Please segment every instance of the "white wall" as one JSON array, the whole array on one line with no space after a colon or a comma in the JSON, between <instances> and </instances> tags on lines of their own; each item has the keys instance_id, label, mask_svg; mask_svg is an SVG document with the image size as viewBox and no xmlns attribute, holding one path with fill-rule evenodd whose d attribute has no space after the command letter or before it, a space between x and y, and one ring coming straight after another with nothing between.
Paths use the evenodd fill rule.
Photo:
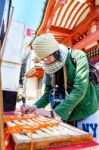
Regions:
<instances>
[{"instance_id":1,"label":"white wall","mask_svg":"<svg viewBox=\"0 0 99 150\"><path fill-rule=\"evenodd\" d=\"M38 90L37 83L38 85L37 77L33 77L35 78L27 78L25 82L26 87L25 85L26 89L26 97L31 99L35 99L36 101L37 98L37 94Z\"/></svg>"},{"instance_id":2,"label":"white wall","mask_svg":"<svg viewBox=\"0 0 99 150\"><path fill-rule=\"evenodd\" d=\"M19 83L20 71L21 65L19 64L10 63L6 62L3 62L1 68L1 72L2 84L2 88L3 90L12 91L17 91Z\"/></svg>"},{"instance_id":3,"label":"white wall","mask_svg":"<svg viewBox=\"0 0 99 150\"><path fill-rule=\"evenodd\" d=\"M26 72L30 71L33 67L34 69L35 64L33 62L33 58L35 58L35 55L33 50L31 50L27 59L26 68Z\"/></svg>"},{"instance_id":4,"label":"white wall","mask_svg":"<svg viewBox=\"0 0 99 150\"><path fill-rule=\"evenodd\" d=\"M20 63L22 58L21 59L22 55L22 50L24 35L24 31L25 27L23 23L15 21L14 20L11 24L8 35L7 39L6 44L3 55L3 61L7 61L16 63Z\"/></svg>"},{"instance_id":5,"label":"white wall","mask_svg":"<svg viewBox=\"0 0 99 150\"><path fill-rule=\"evenodd\" d=\"M20 72L22 59L23 42L24 38L24 33L25 27L23 23L15 21L14 20L11 24L7 37L7 41L6 39L4 50L3 53L2 61L3 59L1 67L2 87L3 90L12 91L17 91L17 90L19 83Z\"/></svg>"}]
</instances>

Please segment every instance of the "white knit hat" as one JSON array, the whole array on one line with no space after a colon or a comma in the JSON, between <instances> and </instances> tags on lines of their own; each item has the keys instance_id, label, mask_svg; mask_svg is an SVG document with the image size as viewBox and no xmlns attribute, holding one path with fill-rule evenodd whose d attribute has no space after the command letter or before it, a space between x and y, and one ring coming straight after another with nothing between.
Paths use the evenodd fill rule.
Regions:
<instances>
[{"instance_id":1,"label":"white knit hat","mask_svg":"<svg viewBox=\"0 0 99 150\"><path fill-rule=\"evenodd\" d=\"M39 36L38 36L35 38L33 43L32 46L35 54L39 59L43 59L53 53L59 49L59 44L58 43L52 34L46 33L48 34L43 34Z\"/></svg>"}]
</instances>

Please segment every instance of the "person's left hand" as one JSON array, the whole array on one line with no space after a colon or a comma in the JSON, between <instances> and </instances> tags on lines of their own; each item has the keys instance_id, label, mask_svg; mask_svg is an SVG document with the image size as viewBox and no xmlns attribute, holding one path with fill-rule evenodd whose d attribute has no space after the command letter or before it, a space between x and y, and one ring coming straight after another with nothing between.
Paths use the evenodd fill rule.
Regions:
<instances>
[{"instance_id":1,"label":"person's left hand","mask_svg":"<svg viewBox=\"0 0 99 150\"><path fill-rule=\"evenodd\" d=\"M42 116L51 118L51 113L43 108L38 108L40 109L36 109L33 113L36 115L41 115Z\"/></svg>"},{"instance_id":2,"label":"person's left hand","mask_svg":"<svg viewBox=\"0 0 99 150\"><path fill-rule=\"evenodd\" d=\"M53 113L53 118L58 121L60 121L58 122L62 121L60 116L59 116L54 112L56 111L52 111Z\"/></svg>"}]
</instances>

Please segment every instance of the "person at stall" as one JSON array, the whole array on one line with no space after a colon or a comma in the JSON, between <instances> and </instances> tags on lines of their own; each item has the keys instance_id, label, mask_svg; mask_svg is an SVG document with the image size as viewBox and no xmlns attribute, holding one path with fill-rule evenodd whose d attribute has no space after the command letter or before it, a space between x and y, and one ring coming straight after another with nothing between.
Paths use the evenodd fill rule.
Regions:
<instances>
[{"instance_id":1,"label":"person at stall","mask_svg":"<svg viewBox=\"0 0 99 150\"><path fill-rule=\"evenodd\" d=\"M45 90L43 95L33 106L24 108L25 107L21 107L21 112L25 112L27 108L29 110L30 108L32 113L33 112L38 115L46 116L51 117L51 113L55 118L59 118L66 122L73 121L80 121L85 119L95 114L95 115L99 114L99 84L96 84L91 81L89 75L89 65L88 60L86 55L83 51L79 50L72 50L66 46L58 43L57 41L52 34L44 34L37 36L34 40L32 46L35 54L37 58L42 65L43 68L45 72L44 83L45 81ZM53 109L53 114L46 110L45 108L49 103L51 103L52 111ZM53 102L55 97L54 96L56 96L58 101ZM58 91L55 95L55 90ZM94 122L94 120L91 121Z\"/></svg>"}]
</instances>

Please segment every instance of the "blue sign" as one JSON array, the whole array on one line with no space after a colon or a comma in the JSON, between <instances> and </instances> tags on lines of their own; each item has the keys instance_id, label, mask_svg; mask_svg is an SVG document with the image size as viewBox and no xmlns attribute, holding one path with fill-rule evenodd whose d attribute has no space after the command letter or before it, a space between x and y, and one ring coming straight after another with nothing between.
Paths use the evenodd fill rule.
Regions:
<instances>
[{"instance_id":1,"label":"blue sign","mask_svg":"<svg viewBox=\"0 0 99 150\"><path fill-rule=\"evenodd\" d=\"M98 127L97 123L83 123L82 125L82 129L87 132L89 133L90 128L91 129L93 133L93 137L96 137L97 135L97 127Z\"/></svg>"}]
</instances>

